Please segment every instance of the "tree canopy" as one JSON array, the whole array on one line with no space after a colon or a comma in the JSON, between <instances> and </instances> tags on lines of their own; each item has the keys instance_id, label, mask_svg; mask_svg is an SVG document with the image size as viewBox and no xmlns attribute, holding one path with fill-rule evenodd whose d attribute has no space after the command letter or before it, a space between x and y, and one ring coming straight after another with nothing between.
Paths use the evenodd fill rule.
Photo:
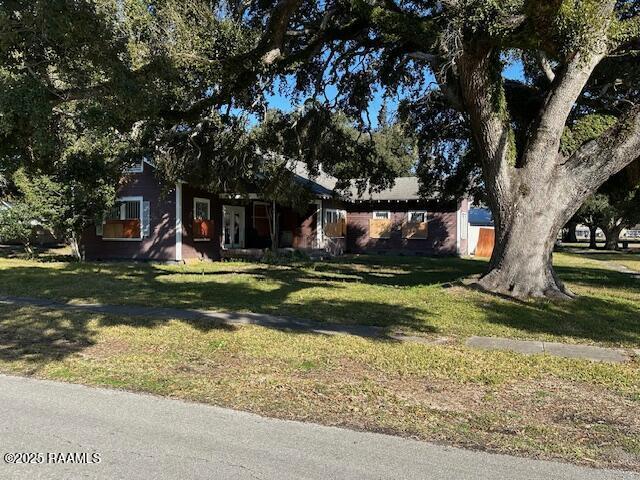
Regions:
<instances>
[{"instance_id":1,"label":"tree canopy","mask_svg":"<svg viewBox=\"0 0 640 480\"><path fill-rule=\"evenodd\" d=\"M266 151L306 162L314 172L321 166L344 183L353 178L370 180L372 185L387 186L396 174L376 148L369 108L379 93L400 103L400 114L416 135L423 189L482 188L496 220L497 241L488 274L480 281L483 288L516 296L569 296L551 268L551 249L557 231L608 178L636 159L640 145L639 67L640 7L635 0L334 0L311 3L298 0L247 1L225 0L38 0L31 2L7 1L0 4L0 82L0 131L3 163L49 165L74 143L90 135L121 140L106 143L155 153L166 180L190 175L211 188L225 188L259 171ZM284 94L296 104L293 111L267 116L269 94ZM360 133L355 139L336 119L335 111L345 116ZM504 71L510 63L521 67L523 74L508 79ZM122 152L107 149L105 157L123 160ZM257 135L251 125L258 121L266 135ZM541 232L538 239L526 236L531 229Z\"/></svg>"}]
</instances>

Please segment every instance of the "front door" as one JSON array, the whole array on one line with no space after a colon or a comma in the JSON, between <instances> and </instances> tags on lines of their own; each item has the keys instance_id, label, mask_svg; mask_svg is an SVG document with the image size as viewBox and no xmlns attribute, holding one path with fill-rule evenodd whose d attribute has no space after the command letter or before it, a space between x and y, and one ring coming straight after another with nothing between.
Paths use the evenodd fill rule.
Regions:
<instances>
[{"instance_id":1,"label":"front door","mask_svg":"<svg viewBox=\"0 0 640 480\"><path fill-rule=\"evenodd\" d=\"M245 207L241 206L235 206L223 205L223 246L228 249L237 248L244 248L245 215Z\"/></svg>"}]
</instances>

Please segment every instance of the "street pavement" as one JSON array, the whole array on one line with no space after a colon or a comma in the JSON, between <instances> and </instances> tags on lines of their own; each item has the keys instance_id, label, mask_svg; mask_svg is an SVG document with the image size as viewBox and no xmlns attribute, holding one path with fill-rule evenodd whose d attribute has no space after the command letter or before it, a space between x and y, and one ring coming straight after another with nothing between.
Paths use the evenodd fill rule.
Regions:
<instances>
[{"instance_id":1,"label":"street pavement","mask_svg":"<svg viewBox=\"0 0 640 480\"><path fill-rule=\"evenodd\" d=\"M597 470L565 464L470 451L380 434L359 432L298 422L269 419L247 413L147 395L24 378L0 375L0 479L110 479L180 479L274 479L282 480L373 479L486 480L490 479L543 480L640 479L640 475L626 472Z\"/></svg>"}]
</instances>

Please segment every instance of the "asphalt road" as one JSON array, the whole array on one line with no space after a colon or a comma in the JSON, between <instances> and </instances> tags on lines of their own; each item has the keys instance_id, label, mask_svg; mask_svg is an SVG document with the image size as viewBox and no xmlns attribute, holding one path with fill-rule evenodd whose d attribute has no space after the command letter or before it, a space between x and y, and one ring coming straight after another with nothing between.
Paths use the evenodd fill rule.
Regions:
<instances>
[{"instance_id":1,"label":"asphalt road","mask_svg":"<svg viewBox=\"0 0 640 480\"><path fill-rule=\"evenodd\" d=\"M543 480L640 479L640 475L613 471L599 471L569 465L474 452L384 435L358 432L303 423L275 420L225 409L144 395L0 375L0 454L33 453L16 458L38 463L16 464L0 460L0 479L110 479L279 479L377 479L482 480L486 479ZM99 455L99 463L92 463L94 453Z\"/></svg>"}]
</instances>

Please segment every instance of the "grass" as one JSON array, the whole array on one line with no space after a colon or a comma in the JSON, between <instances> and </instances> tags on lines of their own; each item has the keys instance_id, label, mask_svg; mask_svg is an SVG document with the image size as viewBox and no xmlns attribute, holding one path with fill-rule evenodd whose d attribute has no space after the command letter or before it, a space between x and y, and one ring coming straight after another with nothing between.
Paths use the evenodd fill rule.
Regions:
<instances>
[{"instance_id":1,"label":"grass","mask_svg":"<svg viewBox=\"0 0 640 480\"><path fill-rule=\"evenodd\" d=\"M165 321L159 324L152 319L113 317L83 312L69 313L34 307L0 307L0 368L2 372L151 393L251 411L265 415L389 433L455 445L547 459L560 459L584 464L640 470L640 372L638 363L615 365L542 356L521 356L510 353L469 350L460 344L438 345L409 344L347 336L331 336L285 332L259 327L217 328L206 322Z\"/></svg>"},{"instance_id":2,"label":"grass","mask_svg":"<svg viewBox=\"0 0 640 480\"><path fill-rule=\"evenodd\" d=\"M463 337L478 335L622 346L640 346L640 282L622 273L611 271L608 263L582 255L558 254L554 257L559 274L581 298L574 302L562 304L543 302L518 303L459 288L442 288L446 284L465 276L483 271L485 262L455 258L365 257L348 257L328 262L276 265L236 262L178 265L115 263L77 263L56 261L37 261L14 258L0 258L0 294L52 298L64 301L166 306L278 314L326 322L371 324L415 334ZM637 262L637 255L620 256L620 261Z\"/></svg>"},{"instance_id":3,"label":"grass","mask_svg":"<svg viewBox=\"0 0 640 480\"><path fill-rule=\"evenodd\" d=\"M610 269L609 261L597 256L558 254L555 258L557 271L581 297L573 303L521 303L445 285L463 276L482 271L484 262L456 258L350 257L322 263L298 263L278 266L239 262L178 265L108 263L77 264L46 255L37 261L6 255L0 261L0 294L53 298L61 300L256 311L297 316L321 321L380 325L417 334L447 336L449 341L439 345L412 344L355 337L297 333L259 327L220 327L206 321L184 321L57 311L47 308L0 305L0 372L145 392L225 406L272 416L395 434L485 450L640 471L640 363L606 364L551 357L471 350L462 343L468 335L494 335L633 347L640 346L640 281ZM635 255L619 257L615 260L637 262Z\"/></svg>"}]
</instances>

